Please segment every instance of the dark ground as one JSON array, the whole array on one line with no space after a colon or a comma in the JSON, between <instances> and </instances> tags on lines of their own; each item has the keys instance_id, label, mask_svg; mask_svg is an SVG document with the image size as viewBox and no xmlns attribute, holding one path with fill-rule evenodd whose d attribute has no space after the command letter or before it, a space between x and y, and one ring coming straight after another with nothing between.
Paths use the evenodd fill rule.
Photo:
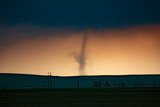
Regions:
<instances>
[{"instance_id":1,"label":"dark ground","mask_svg":"<svg viewBox=\"0 0 160 107\"><path fill-rule=\"evenodd\" d=\"M13 90L5 89L1 89L0 92L0 107L160 107L160 88L117 88L110 89L112 88L108 89L11 89Z\"/></svg>"}]
</instances>

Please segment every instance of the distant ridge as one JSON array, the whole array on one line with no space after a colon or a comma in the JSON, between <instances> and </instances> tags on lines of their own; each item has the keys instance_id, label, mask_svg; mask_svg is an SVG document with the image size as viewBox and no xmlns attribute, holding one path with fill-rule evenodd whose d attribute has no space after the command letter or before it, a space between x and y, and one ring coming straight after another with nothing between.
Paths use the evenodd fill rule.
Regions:
<instances>
[{"instance_id":1,"label":"distant ridge","mask_svg":"<svg viewBox=\"0 0 160 107\"><path fill-rule=\"evenodd\" d=\"M32 74L27 74L15 73L0 73L0 75L24 75L28 76L26 75L31 76L46 76L48 75L44 75Z\"/></svg>"},{"instance_id":2,"label":"distant ridge","mask_svg":"<svg viewBox=\"0 0 160 107\"><path fill-rule=\"evenodd\" d=\"M62 76L52 75L50 76L57 77L109 77L107 76L116 77L129 76L160 76L160 74L124 74L122 75L90 75L76 76ZM19 75L32 76L47 76L49 75L44 75L32 74L28 74L14 73L0 73L0 75Z\"/></svg>"},{"instance_id":3,"label":"distant ridge","mask_svg":"<svg viewBox=\"0 0 160 107\"><path fill-rule=\"evenodd\" d=\"M150 74L132 75L100 75L82 76L52 76L42 75L28 74L24 74L6 73L0 73L0 89L13 89L13 88L17 89L21 88L25 89L32 88L109 88L114 87L112 88L125 87L160 87L160 75L158 74Z\"/></svg>"}]
</instances>

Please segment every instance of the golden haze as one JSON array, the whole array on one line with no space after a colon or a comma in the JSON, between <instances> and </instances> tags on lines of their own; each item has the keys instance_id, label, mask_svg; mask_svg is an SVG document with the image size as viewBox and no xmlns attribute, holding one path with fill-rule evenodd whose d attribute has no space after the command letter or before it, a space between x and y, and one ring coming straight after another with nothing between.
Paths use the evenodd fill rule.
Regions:
<instances>
[{"instance_id":1,"label":"golden haze","mask_svg":"<svg viewBox=\"0 0 160 107\"><path fill-rule=\"evenodd\" d=\"M144 25L142 26L134 26L125 28L107 29L102 29L96 30L92 29L88 30L88 34L89 38L87 44L86 53L87 51L87 58L86 75L111 75L134 74L160 74L160 25ZM47 75L48 72L52 72L53 75L66 76L75 75L79 75L78 65L74 59L73 53L80 51L82 38L84 31L69 29L71 30L65 30L63 29L58 31L54 30L47 30L43 32L39 32L39 30L33 30L28 33L24 30L22 28L18 27L16 31L12 28L8 28L9 30L3 32L3 34L13 38L13 40L8 40L4 45L0 47L0 73L19 73L34 74ZM20 35L18 36L14 36L14 39L11 35ZM5 33L9 31L11 33Z\"/></svg>"}]
</instances>

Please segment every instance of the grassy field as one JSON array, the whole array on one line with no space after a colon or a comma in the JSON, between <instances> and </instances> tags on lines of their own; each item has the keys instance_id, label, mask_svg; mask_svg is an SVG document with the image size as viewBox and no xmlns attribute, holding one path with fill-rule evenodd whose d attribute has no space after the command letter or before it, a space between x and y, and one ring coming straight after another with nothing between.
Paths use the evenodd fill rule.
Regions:
<instances>
[{"instance_id":1,"label":"grassy field","mask_svg":"<svg viewBox=\"0 0 160 107\"><path fill-rule=\"evenodd\" d=\"M116 88L110 89L112 88L108 89L24 89L0 90L0 107L160 107L160 88Z\"/></svg>"}]
</instances>

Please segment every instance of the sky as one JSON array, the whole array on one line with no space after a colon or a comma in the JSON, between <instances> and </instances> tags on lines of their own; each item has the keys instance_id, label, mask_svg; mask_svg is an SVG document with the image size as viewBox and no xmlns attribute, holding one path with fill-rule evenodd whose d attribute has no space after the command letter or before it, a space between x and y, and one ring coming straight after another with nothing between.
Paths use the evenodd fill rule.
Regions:
<instances>
[{"instance_id":1,"label":"sky","mask_svg":"<svg viewBox=\"0 0 160 107\"><path fill-rule=\"evenodd\" d=\"M0 3L0 73L17 73L30 74L47 75L48 72L52 72L52 75L61 76L86 75L116 75L139 74L160 74L160 12L160 0L85 0L13 0L1 0ZM81 50L82 40L86 31L88 39L86 44L85 55L85 68L82 75L79 69L79 64L75 58L75 56L79 54Z\"/></svg>"}]
</instances>

